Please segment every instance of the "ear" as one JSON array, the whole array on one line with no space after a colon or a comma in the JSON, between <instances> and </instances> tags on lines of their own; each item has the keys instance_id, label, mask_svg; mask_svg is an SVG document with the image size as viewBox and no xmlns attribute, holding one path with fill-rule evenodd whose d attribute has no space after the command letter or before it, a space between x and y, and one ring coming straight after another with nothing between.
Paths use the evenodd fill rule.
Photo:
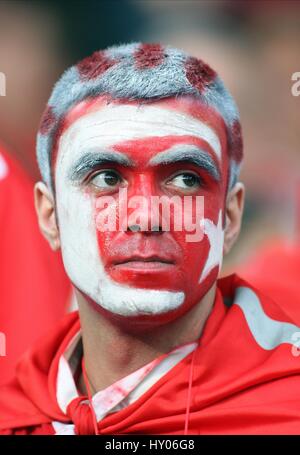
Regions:
<instances>
[{"instance_id":1,"label":"ear","mask_svg":"<svg viewBox=\"0 0 300 455\"><path fill-rule=\"evenodd\" d=\"M226 199L226 216L224 238L224 242L223 253L226 254L229 252L238 237L240 231L242 219L244 204L245 190L244 185L239 181L229 192Z\"/></svg>"},{"instance_id":2,"label":"ear","mask_svg":"<svg viewBox=\"0 0 300 455\"><path fill-rule=\"evenodd\" d=\"M37 213L39 226L42 233L46 239L49 243L50 247L55 251L60 248L60 240L55 211L55 204L54 199L52 193L48 188L43 182L39 182L35 184L34 191L34 196L35 208Z\"/></svg>"}]
</instances>

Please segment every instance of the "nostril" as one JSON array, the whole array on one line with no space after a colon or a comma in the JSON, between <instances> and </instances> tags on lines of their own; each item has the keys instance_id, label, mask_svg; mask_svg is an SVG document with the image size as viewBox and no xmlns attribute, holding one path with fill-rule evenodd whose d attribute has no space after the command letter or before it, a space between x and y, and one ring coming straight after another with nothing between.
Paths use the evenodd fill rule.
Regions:
<instances>
[{"instance_id":1,"label":"nostril","mask_svg":"<svg viewBox=\"0 0 300 455\"><path fill-rule=\"evenodd\" d=\"M152 227L150 228L152 229L142 230L142 229L140 225L136 224L129 226L128 227L127 231L132 232L142 232L150 234L153 233L158 233L162 232L162 227L157 225Z\"/></svg>"},{"instance_id":2,"label":"nostril","mask_svg":"<svg viewBox=\"0 0 300 455\"><path fill-rule=\"evenodd\" d=\"M162 227L160 226L154 226L151 228L151 232L162 232Z\"/></svg>"},{"instance_id":3,"label":"nostril","mask_svg":"<svg viewBox=\"0 0 300 455\"><path fill-rule=\"evenodd\" d=\"M133 232L137 232L141 231L141 227L139 225L135 224L135 225L128 226L128 229L126 230Z\"/></svg>"}]
</instances>

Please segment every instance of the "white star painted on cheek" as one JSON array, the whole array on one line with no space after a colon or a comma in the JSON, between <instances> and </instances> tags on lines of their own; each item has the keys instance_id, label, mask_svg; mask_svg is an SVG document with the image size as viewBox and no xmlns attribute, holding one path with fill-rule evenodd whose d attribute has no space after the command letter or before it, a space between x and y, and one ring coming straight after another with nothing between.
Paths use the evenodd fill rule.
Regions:
<instances>
[{"instance_id":1,"label":"white star painted on cheek","mask_svg":"<svg viewBox=\"0 0 300 455\"><path fill-rule=\"evenodd\" d=\"M8 172L8 167L6 162L1 154L0 155L0 180L4 179L7 176Z\"/></svg>"},{"instance_id":2,"label":"white star painted on cheek","mask_svg":"<svg viewBox=\"0 0 300 455\"><path fill-rule=\"evenodd\" d=\"M219 210L218 224L216 225L209 219L203 219L200 223L204 230L204 235L206 234L208 238L210 246L209 254L203 270L200 277L199 282L201 283L208 275L213 268L218 265L220 270L222 264L223 252L224 235L224 231L222 227L222 210Z\"/></svg>"}]
</instances>

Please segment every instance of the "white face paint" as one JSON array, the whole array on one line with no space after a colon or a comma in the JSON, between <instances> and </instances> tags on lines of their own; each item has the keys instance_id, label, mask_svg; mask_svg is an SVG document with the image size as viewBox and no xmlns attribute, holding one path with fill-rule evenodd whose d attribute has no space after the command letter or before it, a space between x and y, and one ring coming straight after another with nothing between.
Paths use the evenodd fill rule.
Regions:
<instances>
[{"instance_id":1,"label":"white face paint","mask_svg":"<svg viewBox=\"0 0 300 455\"><path fill-rule=\"evenodd\" d=\"M55 175L57 208L64 265L67 272L74 285L95 302L110 312L125 316L133 316L149 314L160 314L172 311L183 304L185 297L184 292L174 292L166 290L148 289L143 289L122 285L113 281L105 271L99 253L95 223L93 217L92 199L79 188L71 184L68 179L68 172L74 163L88 150L108 148L119 142L127 140L157 136L180 135L193 135L205 140L215 152L217 157L221 160L221 148L220 141L214 130L192 116L169 109L144 105L145 106L109 104L79 118L64 132L59 141Z\"/></svg>"},{"instance_id":2,"label":"white face paint","mask_svg":"<svg viewBox=\"0 0 300 455\"><path fill-rule=\"evenodd\" d=\"M107 147L119 142L134 139L151 137L155 135L159 137L175 135L192 135L205 140L211 147L221 162L221 146L219 138L213 129L204 123L187 114L177 112L171 109L157 107L146 105L142 106L110 104L81 117L71 125L61 138L60 143L60 147L67 148L63 143L67 142L72 145L72 159L78 158L82 152L83 148L96 148L100 146Z\"/></svg>"},{"instance_id":3,"label":"white face paint","mask_svg":"<svg viewBox=\"0 0 300 455\"><path fill-rule=\"evenodd\" d=\"M199 282L203 282L210 272L215 266L219 266L219 272L222 265L223 253L224 235L224 231L222 225L222 211L220 209L217 226L211 220L207 219L201 220L202 222L204 235L206 234L208 238L210 246L209 255L206 262L205 266L201 274Z\"/></svg>"}]
</instances>

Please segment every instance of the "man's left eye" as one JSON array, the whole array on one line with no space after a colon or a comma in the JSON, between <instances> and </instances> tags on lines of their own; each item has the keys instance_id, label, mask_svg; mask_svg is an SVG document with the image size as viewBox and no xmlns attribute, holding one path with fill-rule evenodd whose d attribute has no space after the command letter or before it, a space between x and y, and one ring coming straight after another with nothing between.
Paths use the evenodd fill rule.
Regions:
<instances>
[{"instance_id":1,"label":"man's left eye","mask_svg":"<svg viewBox=\"0 0 300 455\"><path fill-rule=\"evenodd\" d=\"M90 180L91 183L98 188L104 189L113 188L119 184L120 184L122 179L121 178L118 173L112 170L106 170L99 172L93 176Z\"/></svg>"},{"instance_id":2,"label":"man's left eye","mask_svg":"<svg viewBox=\"0 0 300 455\"><path fill-rule=\"evenodd\" d=\"M192 189L199 188L201 185L201 181L200 177L192 173L182 173L175 176L166 183L170 185L178 187L182 189Z\"/></svg>"}]
</instances>

